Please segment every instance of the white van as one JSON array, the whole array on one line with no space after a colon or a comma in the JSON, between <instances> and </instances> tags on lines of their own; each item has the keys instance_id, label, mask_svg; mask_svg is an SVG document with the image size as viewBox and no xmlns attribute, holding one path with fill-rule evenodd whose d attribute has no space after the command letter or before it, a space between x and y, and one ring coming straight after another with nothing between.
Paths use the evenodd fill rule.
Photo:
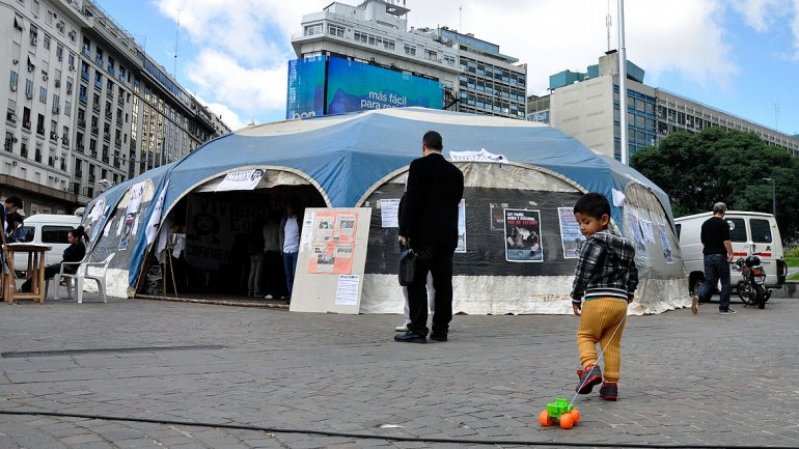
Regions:
<instances>
[{"instance_id":1,"label":"white van","mask_svg":"<svg viewBox=\"0 0 799 449\"><path fill-rule=\"evenodd\" d=\"M68 247L67 236L68 232L81 224L81 217L73 215L36 214L25 218L22 227L18 228L15 234L16 241L23 243L30 243L51 246L51 250L45 253L46 264L55 264L61 262L64 250ZM25 271L27 264L27 253L15 253L14 258L15 271Z\"/></svg>"},{"instance_id":2,"label":"white van","mask_svg":"<svg viewBox=\"0 0 799 449\"><path fill-rule=\"evenodd\" d=\"M760 258L767 275L766 282L768 288L781 288L785 281L787 273L787 265L785 261L780 233L775 219L772 214L756 212L730 210L725 213L724 220L729 223L734 259L754 254ZM676 218L675 223L691 291L704 279L704 271L703 246L700 239L702 224L713 215L711 211L699 214ZM740 279L740 273L732 268L735 264L731 264L731 283L733 288Z\"/></svg>"}]
</instances>

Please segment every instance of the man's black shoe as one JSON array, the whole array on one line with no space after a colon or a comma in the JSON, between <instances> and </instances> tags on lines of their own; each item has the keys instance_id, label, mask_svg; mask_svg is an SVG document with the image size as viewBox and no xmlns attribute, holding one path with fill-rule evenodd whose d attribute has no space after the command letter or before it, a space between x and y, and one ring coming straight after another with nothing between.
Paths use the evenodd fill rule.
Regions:
<instances>
[{"instance_id":1,"label":"man's black shoe","mask_svg":"<svg viewBox=\"0 0 799 449\"><path fill-rule=\"evenodd\" d=\"M426 337L422 335L415 333L411 331L406 332L401 334L394 335L394 340L398 342L421 343L426 343L427 341Z\"/></svg>"},{"instance_id":2,"label":"man's black shoe","mask_svg":"<svg viewBox=\"0 0 799 449\"><path fill-rule=\"evenodd\" d=\"M447 334L441 333L437 333L433 332L435 333L431 333L429 338L432 340L439 342L446 342L447 340Z\"/></svg>"}]
</instances>

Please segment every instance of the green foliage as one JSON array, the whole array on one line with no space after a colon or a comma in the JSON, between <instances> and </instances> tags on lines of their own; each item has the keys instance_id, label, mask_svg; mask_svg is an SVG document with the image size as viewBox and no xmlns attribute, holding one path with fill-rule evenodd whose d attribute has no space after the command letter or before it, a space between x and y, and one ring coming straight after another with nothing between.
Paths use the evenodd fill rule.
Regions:
<instances>
[{"instance_id":1,"label":"green foliage","mask_svg":"<svg viewBox=\"0 0 799 449\"><path fill-rule=\"evenodd\" d=\"M632 156L631 165L661 187L670 197L675 217L711 210L715 202L724 201L730 209L772 212L772 187L776 193L777 203L777 220L784 241L795 241L799 236L799 200L795 192L796 181L799 177L799 159L791 157L784 149L767 145L754 134L712 127L697 133L680 132L671 134L660 141L658 145L644 148Z\"/></svg>"}]
</instances>

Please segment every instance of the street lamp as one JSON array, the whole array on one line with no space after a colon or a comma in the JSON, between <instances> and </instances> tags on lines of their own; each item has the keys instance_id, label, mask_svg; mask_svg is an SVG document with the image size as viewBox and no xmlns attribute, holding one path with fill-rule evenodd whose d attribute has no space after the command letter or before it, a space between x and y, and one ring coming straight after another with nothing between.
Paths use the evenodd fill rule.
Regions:
<instances>
[{"instance_id":1,"label":"street lamp","mask_svg":"<svg viewBox=\"0 0 799 449\"><path fill-rule=\"evenodd\" d=\"M765 181L771 181L772 185L772 213L776 218L776 176L771 176L773 177L761 178Z\"/></svg>"}]
</instances>

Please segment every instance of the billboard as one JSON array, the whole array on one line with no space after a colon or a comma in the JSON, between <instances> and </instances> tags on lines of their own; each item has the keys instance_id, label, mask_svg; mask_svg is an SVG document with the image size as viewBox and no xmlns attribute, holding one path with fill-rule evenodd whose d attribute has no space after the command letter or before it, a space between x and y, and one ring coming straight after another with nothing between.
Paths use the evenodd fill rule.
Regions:
<instances>
[{"instance_id":1,"label":"billboard","mask_svg":"<svg viewBox=\"0 0 799 449\"><path fill-rule=\"evenodd\" d=\"M299 59L289 61L288 70L288 81L286 119L307 118L324 115L324 101L325 67L326 63L324 55L318 57Z\"/></svg>"},{"instance_id":2,"label":"billboard","mask_svg":"<svg viewBox=\"0 0 799 449\"><path fill-rule=\"evenodd\" d=\"M413 106L419 106L436 109L443 109L443 90L440 82L418 77L413 75L359 62L331 56L328 60L326 114L334 114L374 109Z\"/></svg>"}]
</instances>

